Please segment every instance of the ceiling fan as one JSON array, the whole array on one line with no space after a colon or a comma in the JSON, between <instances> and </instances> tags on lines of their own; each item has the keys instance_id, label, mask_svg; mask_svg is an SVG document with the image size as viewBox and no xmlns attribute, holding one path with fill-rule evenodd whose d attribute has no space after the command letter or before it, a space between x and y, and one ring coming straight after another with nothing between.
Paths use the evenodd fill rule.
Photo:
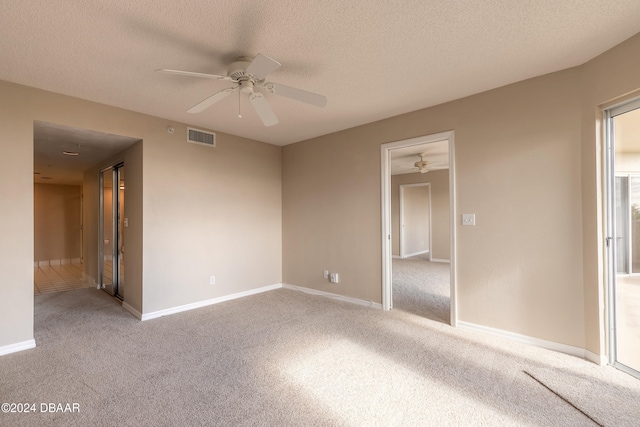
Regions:
<instances>
[{"instance_id":1,"label":"ceiling fan","mask_svg":"<svg viewBox=\"0 0 640 427\"><path fill-rule=\"evenodd\" d=\"M423 158L428 154L423 152L422 154L418 154L419 160L413 164L413 167L418 168L418 172L422 173L426 173L433 170L446 169L446 165L444 168L440 162L431 162Z\"/></svg>"},{"instance_id":2,"label":"ceiling fan","mask_svg":"<svg viewBox=\"0 0 640 427\"><path fill-rule=\"evenodd\" d=\"M272 126L278 123L278 119L263 94L256 89L260 88L272 94L289 98L301 102L320 107L324 107L327 102L326 97L307 91L275 83L265 82L266 76L277 70L282 64L266 56L259 54L254 59L242 57L229 65L226 76L186 71L167 69L158 69L157 72L182 76L230 81L234 83L234 85L215 93L187 110L188 113L198 113L210 107L239 89L239 97L243 93L248 94L248 99L265 126ZM239 110L238 116L242 117Z\"/></svg>"},{"instance_id":3,"label":"ceiling fan","mask_svg":"<svg viewBox=\"0 0 640 427\"><path fill-rule=\"evenodd\" d=\"M428 172L433 169L428 165L432 165L432 162L427 162L429 161L424 160L424 155L425 157L426 153L421 153L423 154L419 154L420 160L414 163L414 167L418 168L418 171L423 174Z\"/></svg>"}]
</instances>

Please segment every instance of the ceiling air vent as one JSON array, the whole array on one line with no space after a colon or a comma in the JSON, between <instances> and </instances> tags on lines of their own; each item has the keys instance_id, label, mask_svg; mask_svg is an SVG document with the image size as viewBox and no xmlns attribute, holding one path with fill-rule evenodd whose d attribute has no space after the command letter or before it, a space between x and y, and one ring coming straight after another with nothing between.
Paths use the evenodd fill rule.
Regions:
<instances>
[{"instance_id":1,"label":"ceiling air vent","mask_svg":"<svg viewBox=\"0 0 640 427\"><path fill-rule=\"evenodd\" d=\"M216 146L216 137L215 133L208 132L192 128L187 128L187 142L194 143L214 147Z\"/></svg>"}]
</instances>

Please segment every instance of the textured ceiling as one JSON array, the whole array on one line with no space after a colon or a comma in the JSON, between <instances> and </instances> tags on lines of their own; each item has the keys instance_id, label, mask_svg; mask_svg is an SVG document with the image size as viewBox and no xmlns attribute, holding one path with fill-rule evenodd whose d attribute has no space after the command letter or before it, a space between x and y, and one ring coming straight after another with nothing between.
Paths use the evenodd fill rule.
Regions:
<instances>
[{"instance_id":1,"label":"textured ceiling","mask_svg":"<svg viewBox=\"0 0 640 427\"><path fill-rule=\"evenodd\" d=\"M640 0L547 0L525 1L501 0L413 0L374 2L362 0L289 1L197 0L68 0L46 1L2 0L0 4L0 79L10 81L241 136L279 145L288 144L437 104L557 70L579 65L640 31ZM225 75L227 65L240 55L254 56L260 52L281 62L283 67L271 74L268 80L325 95L329 99L326 108L313 107L285 98L265 94L281 123L264 128L245 97L242 102L243 119L238 118L238 97L230 96L204 112L190 115L185 111L208 96L229 86L228 82L157 74L154 69L169 68Z\"/></svg>"}]
</instances>

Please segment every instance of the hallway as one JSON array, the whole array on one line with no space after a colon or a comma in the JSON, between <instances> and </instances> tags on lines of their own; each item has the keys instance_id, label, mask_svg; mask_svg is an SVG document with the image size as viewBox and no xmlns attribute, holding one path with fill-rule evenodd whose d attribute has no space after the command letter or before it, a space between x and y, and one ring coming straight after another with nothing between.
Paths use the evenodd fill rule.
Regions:
<instances>
[{"instance_id":1,"label":"hallway","mask_svg":"<svg viewBox=\"0 0 640 427\"><path fill-rule=\"evenodd\" d=\"M90 283L83 279L83 270L81 262L71 264L63 264L34 267L34 295L38 295L48 293L65 291L92 287Z\"/></svg>"}]
</instances>

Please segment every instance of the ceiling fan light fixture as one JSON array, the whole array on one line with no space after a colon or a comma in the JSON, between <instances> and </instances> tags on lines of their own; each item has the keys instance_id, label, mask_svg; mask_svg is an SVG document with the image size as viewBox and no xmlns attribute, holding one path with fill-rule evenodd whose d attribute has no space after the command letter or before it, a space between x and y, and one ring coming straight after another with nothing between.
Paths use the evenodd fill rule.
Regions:
<instances>
[{"instance_id":1,"label":"ceiling fan light fixture","mask_svg":"<svg viewBox=\"0 0 640 427\"><path fill-rule=\"evenodd\" d=\"M250 80L243 80L239 82L240 86L240 91L243 93L251 94L254 90L254 82Z\"/></svg>"},{"instance_id":2,"label":"ceiling fan light fixture","mask_svg":"<svg viewBox=\"0 0 640 427\"><path fill-rule=\"evenodd\" d=\"M425 153L421 154L419 154L419 156L420 160L414 163L414 167L416 167L417 168L419 172L423 174L428 172L429 171L428 167L429 163L428 161L424 160Z\"/></svg>"}]
</instances>

